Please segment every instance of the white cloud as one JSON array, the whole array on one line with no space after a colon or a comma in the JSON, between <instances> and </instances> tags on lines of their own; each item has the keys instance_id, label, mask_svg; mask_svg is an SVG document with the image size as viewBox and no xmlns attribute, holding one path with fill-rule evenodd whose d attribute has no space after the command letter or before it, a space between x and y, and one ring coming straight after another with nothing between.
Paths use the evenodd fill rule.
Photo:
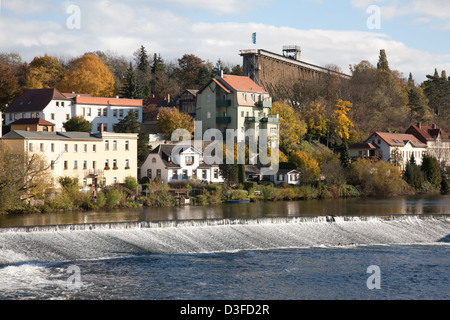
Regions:
<instances>
[{"instance_id":1,"label":"white cloud","mask_svg":"<svg viewBox=\"0 0 450 320\"><path fill-rule=\"evenodd\" d=\"M283 45L300 45L302 49L302 60L319 65L335 64L348 74L350 64L356 64L365 59L376 65L380 49L386 49L391 68L407 74L411 71L418 81L423 81L426 74L433 73L434 68L450 70L450 55L437 55L411 48L400 42L392 39L386 34L371 32L320 30L302 30L285 27L277 27L267 24L225 22L209 23L193 21L147 2L138 0L138 5L126 2L101 0L97 1L79 0L78 4L81 9L81 30L70 30L65 26L68 16L65 12L66 3L58 5L55 10L61 14L51 20L26 20L20 17L0 16L0 47L2 52L19 52L25 60L30 61L36 56L47 54L70 56L77 56L87 52L96 50L109 51L131 58L135 50L144 45L149 53L159 53L167 62L177 59L186 53L191 53L214 63L220 58L224 62L243 64L238 52L243 49L260 48L281 54ZM252 44L250 35L257 31L257 46ZM194 0L190 4L201 3Z\"/></svg>"}]
</instances>

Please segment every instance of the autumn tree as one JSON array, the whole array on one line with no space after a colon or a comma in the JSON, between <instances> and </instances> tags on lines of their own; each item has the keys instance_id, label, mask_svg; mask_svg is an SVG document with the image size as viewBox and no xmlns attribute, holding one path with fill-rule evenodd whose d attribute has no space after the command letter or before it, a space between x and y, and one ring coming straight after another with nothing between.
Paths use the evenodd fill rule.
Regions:
<instances>
[{"instance_id":1,"label":"autumn tree","mask_svg":"<svg viewBox=\"0 0 450 320\"><path fill-rule=\"evenodd\" d=\"M278 114L280 118L280 130L279 134L280 140L280 149L284 154L288 154L297 148L301 138L305 135L307 131L307 127L305 122L300 119L300 114L297 112L289 105L285 102L273 102L272 113L274 114Z\"/></svg>"},{"instance_id":2,"label":"autumn tree","mask_svg":"<svg viewBox=\"0 0 450 320\"><path fill-rule=\"evenodd\" d=\"M336 103L332 121L334 125L334 129L339 138L345 141L349 139L350 135L350 131L352 127L354 127L352 121L348 118L348 114L352 107L352 103L338 99Z\"/></svg>"},{"instance_id":3,"label":"autumn tree","mask_svg":"<svg viewBox=\"0 0 450 320\"><path fill-rule=\"evenodd\" d=\"M109 69L96 55L87 54L71 61L68 69L65 73L62 81L58 90L65 92L70 92L85 93L97 97L110 97L114 95L115 88L114 87L114 78Z\"/></svg>"},{"instance_id":4,"label":"autumn tree","mask_svg":"<svg viewBox=\"0 0 450 320\"><path fill-rule=\"evenodd\" d=\"M91 132L92 130L92 123L84 118L83 116L75 116L63 124L64 129L68 132Z\"/></svg>"},{"instance_id":5,"label":"autumn tree","mask_svg":"<svg viewBox=\"0 0 450 320\"><path fill-rule=\"evenodd\" d=\"M178 59L178 66L176 70L177 77L183 89L197 89L199 86L198 81L198 77L201 70L204 65L204 61L200 58L192 54L185 54L182 58Z\"/></svg>"},{"instance_id":6,"label":"autumn tree","mask_svg":"<svg viewBox=\"0 0 450 320\"><path fill-rule=\"evenodd\" d=\"M26 87L30 89L53 88L57 86L63 78L64 70L63 66L60 60L54 57L46 55L39 57L35 57L32 62L31 62L27 71L26 82Z\"/></svg>"},{"instance_id":7,"label":"autumn tree","mask_svg":"<svg viewBox=\"0 0 450 320\"><path fill-rule=\"evenodd\" d=\"M50 168L50 164L41 156L37 154L20 153L14 152L4 145L0 143L0 165L2 169L0 172L0 212L24 210L30 205L30 201L34 199L43 199L46 193L52 188Z\"/></svg>"},{"instance_id":8,"label":"autumn tree","mask_svg":"<svg viewBox=\"0 0 450 320\"><path fill-rule=\"evenodd\" d=\"M302 181L306 183L311 183L316 180L319 176L321 171L318 162L310 155L303 151L302 150L292 152L289 158L289 162L294 163L299 171L301 172L302 176Z\"/></svg>"},{"instance_id":9,"label":"autumn tree","mask_svg":"<svg viewBox=\"0 0 450 320\"><path fill-rule=\"evenodd\" d=\"M181 113L177 108L161 108L158 118L158 132L162 133L166 138L170 139L174 131L178 129L183 129L187 130L191 135L194 131L194 122L193 118L189 115L185 113Z\"/></svg>"},{"instance_id":10,"label":"autumn tree","mask_svg":"<svg viewBox=\"0 0 450 320\"><path fill-rule=\"evenodd\" d=\"M0 61L0 111L4 111L6 108L6 104L9 104L16 96L19 92L19 85L13 71L13 68L9 65Z\"/></svg>"}]
</instances>

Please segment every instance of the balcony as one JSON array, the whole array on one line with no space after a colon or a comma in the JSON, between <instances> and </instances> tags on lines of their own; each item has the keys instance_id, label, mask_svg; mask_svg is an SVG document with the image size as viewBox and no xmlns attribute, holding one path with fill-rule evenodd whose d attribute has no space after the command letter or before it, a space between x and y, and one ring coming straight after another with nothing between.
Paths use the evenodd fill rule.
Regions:
<instances>
[{"instance_id":1,"label":"balcony","mask_svg":"<svg viewBox=\"0 0 450 320\"><path fill-rule=\"evenodd\" d=\"M261 122L266 123L279 123L279 116L277 115L270 115L267 117L265 117L261 119Z\"/></svg>"},{"instance_id":2,"label":"balcony","mask_svg":"<svg viewBox=\"0 0 450 320\"><path fill-rule=\"evenodd\" d=\"M216 122L219 123L226 124L230 124L231 122L231 117L216 117Z\"/></svg>"},{"instance_id":3,"label":"balcony","mask_svg":"<svg viewBox=\"0 0 450 320\"><path fill-rule=\"evenodd\" d=\"M262 118L261 117L257 117L253 116L254 117L245 117L245 122L260 122Z\"/></svg>"},{"instance_id":4,"label":"balcony","mask_svg":"<svg viewBox=\"0 0 450 320\"><path fill-rule=\"evenodd\" d=\"M266 101L259 101L255 103L255 107L258 108L272 108L272 101L270 100Z\"/></svg>"},{"instance_id":5,"label":"balcony","mask_svg":"<svg viewBox=\"0 0 450 320\"><path fill-rule=\"evenodd\" d=\"M216 106L219 107L230 107L231 105L231 100L229 100L217 99L216 102Z\"/></svg>"}]
</instances>

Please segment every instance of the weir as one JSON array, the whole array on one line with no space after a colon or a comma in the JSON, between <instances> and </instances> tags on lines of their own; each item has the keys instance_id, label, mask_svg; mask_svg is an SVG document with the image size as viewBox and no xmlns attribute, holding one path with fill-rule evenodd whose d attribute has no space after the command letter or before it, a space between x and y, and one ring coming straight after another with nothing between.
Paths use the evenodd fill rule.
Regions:
<instances>
[{"instance_id":1,"label":"weir","mask_svg":"<svg viewBox=\"0 0 450 320\"><path fill-rule=\"evenodd\" d=\"M450 215L391 215L389 216L336 216L274 217L239 219L186 220L170 221L138 221L134 222L64 225L10 228L0 229L0 265L16 263L67 261L86 259L103 259L130 256L138 254L199 253L230 252L244 250L260 250L325 247L357 246L403 244L437 244L448 245L450 241Z\"/></svg>"}]
</instances>

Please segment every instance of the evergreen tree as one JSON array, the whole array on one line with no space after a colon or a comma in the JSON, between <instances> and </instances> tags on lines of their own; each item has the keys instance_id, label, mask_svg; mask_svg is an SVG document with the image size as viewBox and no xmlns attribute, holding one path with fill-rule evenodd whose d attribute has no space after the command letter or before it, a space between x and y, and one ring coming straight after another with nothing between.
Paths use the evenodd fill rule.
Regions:
<instances>
[{"instance_id":1,"label":"evergreen tree","mask_svg":"<svg viewBox=\"0 0 450 320\"><path fill-rule=\"evenodd\" d=\"M438 162L434 157L427 155L425 155L422 160L422 162L421 169L424 174L424 178L429 182L436 188L440 187L442 179L441 174L441 170Z\"/></svg>"},{"instance_id":2,"label":"evergreen tree","mask_svg":"<svg viewBox=\"0 0 450 320\"><path fill-rule=\"evenodd\" d=\"M124 98L133 99L137 99L140 95L138 89L136 74L131 62L130 61L127 71L127 73L123 82L123 86L121 92L121 97Z\"/></svg>"},{"instance_id":3,"label":"evergreen tree","mask_svg":"<svg viewBox=\"0 0 450 320\"><path fill-rule=\"evenodd\" d=\"M379 71L383 71L390 72L391 70L390 71L389 65L386 54L385 49L381 49L380 51L379 60L377 64L377 68Z\"/></svg>"},{"instance_id":4,"label":"evergreen tree","mask_svg":"<svg viewBox=\"0 0 450 320\"><path fill-rule=\"evenodd\" d=\"M404 174L404 180L412 187L417 190L419 190L422 185L423 181L423 176L420 167L416 164L415 160L414 155L411 155L411 157L409 161L406 166Z\"/></svg>"},{"instance_id":5,"label":"evergreen tree","mask_svg":"<svg viewBox=\"0 0 450 320\"><path fill-rule=\"evenodd\" d=\"M153 63L152 65L151 72L152 74L156 74L158 72L164 72L165 74L165 65L163 60L159 54L158 56L155 52L153 59Z\"/></svg>"},{"instance_id":6,"label":"evergreen tree","mask_svg":"<svg viewBox=\"0 0 450 320\"><path fill-rule=\"evenodd\" d=\"M138 60L137 69L144 73L147 73L149 70L149 60L145 47L142 45L138 52Z\"/></svg>"}]
</instances>

